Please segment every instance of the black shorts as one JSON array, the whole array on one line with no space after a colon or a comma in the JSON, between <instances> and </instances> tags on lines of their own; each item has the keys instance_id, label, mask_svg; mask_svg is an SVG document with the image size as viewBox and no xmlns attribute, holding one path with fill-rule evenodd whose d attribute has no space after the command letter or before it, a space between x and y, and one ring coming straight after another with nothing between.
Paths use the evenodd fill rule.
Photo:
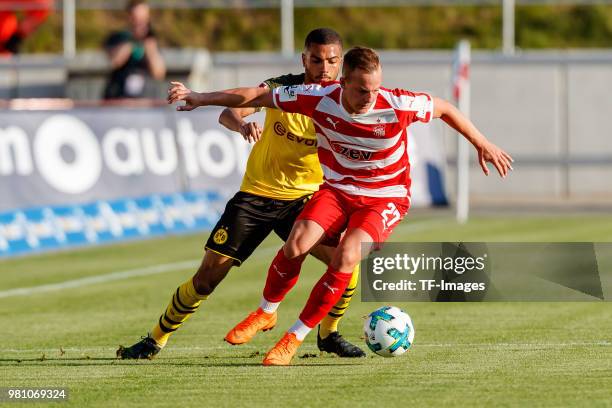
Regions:
<instances>
[{"instance_id":1,"label":"black shorts","mask_svg":"<svg viewBox=\"0 0 612 408\"><path fill-rule=\"evenodd\" d=\"M281 200L263 197L245 192L237 192L233 198L229 200L220 219L213 229L205 247L207 249L233 259L235 265L239 265L247 259L268 235L272 230L282 239L286 241L296 219L312 195L307 195L294 200Z\"/></svg>"}]
</instances>

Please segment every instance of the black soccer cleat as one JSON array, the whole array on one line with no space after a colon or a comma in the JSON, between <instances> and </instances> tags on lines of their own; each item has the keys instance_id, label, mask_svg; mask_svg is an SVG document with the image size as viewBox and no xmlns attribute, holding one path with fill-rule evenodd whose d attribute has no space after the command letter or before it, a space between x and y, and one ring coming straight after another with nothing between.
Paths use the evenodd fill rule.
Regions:
<instances>
[{"instance_id":1,"label":"black soccer cleat","mask_svg":"<svg viewBox=\"0 0 612 408\"><path fill-rule=\"evenodd\" d=\"M317 333L317 345L320 351L337 354L340 357L354 358L359 357L366 357L365 352L357 346L344 339L337 331L331 333L324 339L321 338L319 333Z\"/></svg>"},{"instance_id":2,"label":"black soccer cleat","mask_svg":"<svg viewBox=\"0 0 612 408\"><path fill-rule=\"evenodd\" d=\"M144 336L140 341L129 347L125 347L120 345L116 353L117 358L124 359L151 359L161 351L161 348L150 335Z\"/></svg>"}]
</instances>

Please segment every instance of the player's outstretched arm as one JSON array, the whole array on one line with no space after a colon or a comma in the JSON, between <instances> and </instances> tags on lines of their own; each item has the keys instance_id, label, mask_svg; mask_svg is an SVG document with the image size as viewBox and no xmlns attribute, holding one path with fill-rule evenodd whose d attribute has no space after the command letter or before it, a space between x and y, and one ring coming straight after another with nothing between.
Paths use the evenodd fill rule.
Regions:
<instances>
[{"instance_id":1,"label":"player's outstretched arm","mask_svg":"<svg viewBox=\"0 0 612 408\"><path fill-rule=\"evenodd\" d=\"M262 130L258 123L254 121L252 122L246 122L244 118L256 112L258 108L225 108L219 117L219 123L228 129L240 133L245 140L246 141L255 143L261 138Z\"/></svg>"},{"instance_id":2,"label":"player's outstretched arm","mask_svg":"<svg viewBox=\"0 0 612 408\"><path fill-rule=\"evenodd\" d=\"M169 104L180 101L185 101L185 105L176 106L178 111L190 111L198 107L204 106L249 107L274 107L271 90L259 87L251 88L238 88L212 92L200 93L193 91L180 82L171 82L169 87L167 100Z\"/></svg>"},{"instance_id":3,"label":"player's outstretched arm","mask_svg":"<svg viewBox=\"0 0 612 408\"><path fill-rule=\"evenodd\" d=\"M507 153L491 142L477 129L473 123L454 106L446 100L439 98L434 98L434 118L440 118L450 126L464 136L476 149L478 153L478 161L484 173L489 176L489 170L485 162L491 162L502 177L506 177L509 171L513 169L511 165L513 161L512 157Z\"/></svg>"}]
</instances>

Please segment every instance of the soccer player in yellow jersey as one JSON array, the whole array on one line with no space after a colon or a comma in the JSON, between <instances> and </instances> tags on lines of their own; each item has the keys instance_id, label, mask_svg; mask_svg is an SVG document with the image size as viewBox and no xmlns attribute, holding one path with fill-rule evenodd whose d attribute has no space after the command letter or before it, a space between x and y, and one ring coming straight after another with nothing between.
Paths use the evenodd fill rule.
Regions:
<instances>
[{"instance_id":1,"label":"soccer player in yellow jersey","mask_svg":"<svg viewBox=\"0 0 612 408\"><path fill-rule=\"evenodd\" d=\"M256 142L250 154L240 191L228 202L224 212L208 239L203 260L195 275L177 288L170 302L150 334L129 348L120 346L116 356L125 359L152 358L165 346L169 338L214 290L233 266L243 263L272 231L286 241L296 218L322 181L322 171L318 160L314 127L310 118L297 114L287 113L274 109L267 109L263 131L255 122L245 123L244 118L256 112L256 108L235 108L223 110L219 121L229 129L240 132L247 141ZM261 85L268 88L331 81L336 79L342 62L342 40L338 33L330 29L321 28L311 31L306 38L302 59L305 73L298 75L286 75L264 81ZM338 333L337 326L347 307L356 288L359 270L357 266L347 288L340 299L320 325L317 343L320 350L337 354L342 357L365 357L363 350L347 341ZM269 302L263 297L259 308L227 333L224 339L232 345L247 343L259 330L271 330L276 324L278 303ZM334 248L324 244L313 249L310 253L328 265Z\"/></svg>"}]
</instances>

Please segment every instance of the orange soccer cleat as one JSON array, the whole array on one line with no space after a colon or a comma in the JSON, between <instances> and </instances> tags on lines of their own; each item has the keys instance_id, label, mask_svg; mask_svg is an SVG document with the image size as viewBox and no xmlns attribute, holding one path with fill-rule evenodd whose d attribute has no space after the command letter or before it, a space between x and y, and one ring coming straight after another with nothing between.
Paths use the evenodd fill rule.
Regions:
<instances>
[{"instance_id":1,"label":"orange soccer cleat","mask_svg":"<svg viewBox=\"0 0 612 408\"><path fill-rule=\"evenodd\" d=\"M296 354L297 350L302 343L302 341L298 340L294 333L286 333L281 339L266 355L263 361L263 366L285 366L289 365L294 355Z\"/></svg>"},{"instance_id":2,"label":"orange soccer cleat","mask_svg":"<svg viewBox=\"0 0 612 408\"><path fill-rule=\"evenodd\" d=\"M225 337L224 340L233 345L237 345L247 343L255 336L258 331L267 331L272 329L276 325L277 319L277 312L269 313L265 313L260 307L256 311L250 314L242 321L229 331Z\"/></svg>"}]
</instances>

